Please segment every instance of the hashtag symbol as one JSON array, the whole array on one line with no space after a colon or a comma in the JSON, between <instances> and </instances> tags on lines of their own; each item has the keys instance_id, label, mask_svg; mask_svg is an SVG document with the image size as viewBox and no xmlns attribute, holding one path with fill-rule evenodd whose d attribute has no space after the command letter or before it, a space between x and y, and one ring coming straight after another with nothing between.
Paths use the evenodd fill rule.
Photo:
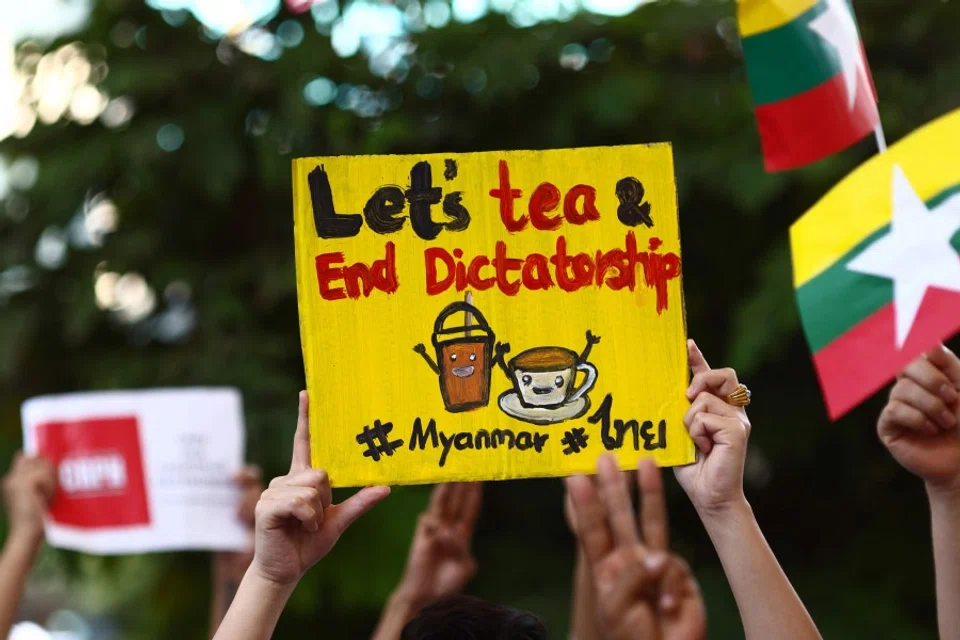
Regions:
<instances>
[{"instance_id":1,"label":"hashtag symbol","mask_svg":"<svg viewBox=\"0 0 960 640\"><path fill-rule=\"evenodd\" d=\"M389 440L388 435L392 430L393 426L391 422L383 423L379 420L375 420L372 428L368 426L364 426L363 431L355 437L359 445L366 445L367 449L363 453L363 457L371 457L376 463L381 459L381 453L391 457L395 450L403 445L403 439L392 440L394 441Z\"/></svg>"},{"instance_id":2,"label":"hashtag symbol","mask_svg":"<svg viewBox=\"0 0 960 640\"><path fill-rule=\"evenodd\" d=\"M564 455L568 455L579 452L586 448L589 437L585 432L585 428L575 428L566 432L560 443L566 446L563 450Z\"/></svg>"}]
</instances>

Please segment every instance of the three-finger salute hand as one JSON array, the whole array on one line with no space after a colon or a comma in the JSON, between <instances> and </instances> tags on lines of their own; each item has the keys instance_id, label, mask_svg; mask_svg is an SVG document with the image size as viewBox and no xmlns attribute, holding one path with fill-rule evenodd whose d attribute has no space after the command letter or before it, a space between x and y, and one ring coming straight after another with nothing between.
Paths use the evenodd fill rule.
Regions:
<instances>
[{"instance_id":1,"label":"three-finger salute hand","mask_svg":"<svg viewBox=\"0 0 960 640\"><path fill-rule=\"evenodd\" d=\"M310 441L307 393L301 391L299 399L299 410L290 471L287 475L275 478L261 496L255 510L256 528L253 566L262 577L278 584L289 585L298 581L303 574L330 551L344 531L356 520L389 494L389 487L371 487L363 489L339 505L332 504L332 490L329 478L325 470L310 468Z\"/></svg>"}]
</instances>

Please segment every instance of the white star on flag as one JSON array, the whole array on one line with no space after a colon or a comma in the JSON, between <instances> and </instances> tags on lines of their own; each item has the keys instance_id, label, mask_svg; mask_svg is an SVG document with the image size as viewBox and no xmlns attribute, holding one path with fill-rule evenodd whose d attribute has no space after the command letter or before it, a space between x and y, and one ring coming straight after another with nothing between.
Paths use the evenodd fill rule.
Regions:
<instances>
[{"instance_id":1,"label":"white star on flag","mask_svg":"<svg viewBox=\"0 0 960 640\"><path fill-rule=\"evenodd\" d=\"M826 0L827 9L809 23L809 28L825 41L836 48L845 82L849 109L853 110L857 95L858 80L861 76L865 81L865 85L869 85L866 72L866 67L861 48L859 35L854 18L846 0Z\"/></svg>"},{"instance_id":2,"label":"white star on flag","mask_svg":"<svg viewBox=\"0 0 960 640\"><path fill-rule=\"evenodd\" d=\"M897 348L902 348L908 337L928 288L935 287L960 293L960 257L951 244L951 239L960 228L960 195L952 196L931 211L919 197L901 168L895 165L893 172L892 224L889 233L872 243L847 265L848 270L893 280Z\"/></svg>"}]
</instances>

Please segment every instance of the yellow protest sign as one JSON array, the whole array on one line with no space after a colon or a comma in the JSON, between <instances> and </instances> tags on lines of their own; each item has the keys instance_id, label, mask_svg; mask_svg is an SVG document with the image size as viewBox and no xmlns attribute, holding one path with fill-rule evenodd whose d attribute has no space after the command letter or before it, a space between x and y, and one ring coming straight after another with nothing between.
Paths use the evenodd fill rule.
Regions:
<instances>
[{"instance_id":1,"label":"yellow protest sign","mask_svg":"<svg viewBox=\"0 0 960 640\"><path fill-rule=\"evenodd\" d=\"M310 405L313 465L327 469L335 486L352 486L566 475L592 471L601 452L614 451L624 468L633 467L640 456L653 456L662 466L692 463L695 451L683 425L687 371L677 203L670 144L562 150L419 155L304 158L293 161L294 218L300 327Z\"/></svg>"}]
</instances>

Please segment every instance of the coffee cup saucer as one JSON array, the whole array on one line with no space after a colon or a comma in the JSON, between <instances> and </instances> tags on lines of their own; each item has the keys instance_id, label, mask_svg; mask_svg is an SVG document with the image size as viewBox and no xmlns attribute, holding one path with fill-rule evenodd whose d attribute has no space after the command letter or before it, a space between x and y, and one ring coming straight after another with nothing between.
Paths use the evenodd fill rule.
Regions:
<instances>
[{"instance_id":1,"label":"coffee cup saucer","mask_svg":"<svg viewBox=\"0 0 960 640\"><path fill-rule=\"evenodd\" d=\"M522 421L540 425L554 424L579 417L585 414L590 406L589 397L584 396L556 407L528 407L523 405L516 391L508 390L500 395L498 400L499 406L503 412L512 417Z\"/></svg>"}]
</instances>

